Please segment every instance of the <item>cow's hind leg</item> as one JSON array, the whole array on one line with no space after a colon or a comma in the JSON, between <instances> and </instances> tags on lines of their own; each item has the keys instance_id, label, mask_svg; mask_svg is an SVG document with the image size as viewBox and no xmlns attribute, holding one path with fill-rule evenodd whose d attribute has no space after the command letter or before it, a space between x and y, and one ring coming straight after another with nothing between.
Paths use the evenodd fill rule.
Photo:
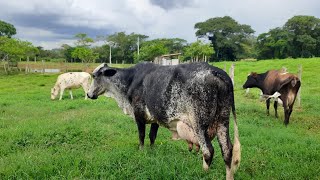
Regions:
<instances>
[{"instance_id":1,"label":"cow's hind leg","mask_svg":"<svg viewBox=\"0 0 320 180\"><path fill-rule=\"evenodd\" d=\"M157 123L152 123L151 126L149 136L150 141L150 145L153 146L157 135L157 133L159 126Z\"/></svg>"},{"instance_id":2,"label":"cow's hind leg","mask_svg":"<svg viewBox=\"0 0 320 180\"><path fill-rule=\"evenodd\" d=\"M203 166L204 170L208 170L210 165L211 165L214 153L214 149L211 143L211 141L206 130L207 128L206 126L204 129L203 125L202 127L196 127L194 128L198 137L199 141L199 145L201 146L203 155Z\"/></svg>"},{"instance_id":3,"label":"cow's hind leg","mask_svg":"<svg viewBox=\"0 0 320 180\"><path fill-rule=\"evenodd\" d=\"M221 122L218 126L217 131L217 135L219 143L223 157L225 163L226 169L226 179L233 179L233 173L231 170L232 155L232 151L233 147L230 140L229 131L229 118L223 118Z\"/></svg>"},{"instance_id":4,"label":"cow's hind leg","mask_svg":"<svg viewBox=\"0 0 320 180\"><path fill-rule=\"evenodd\" d=\"M275 117L278 118L278 112L277 111L278 103L275 99L274 103Z\"/></svg>"}]
</instances>

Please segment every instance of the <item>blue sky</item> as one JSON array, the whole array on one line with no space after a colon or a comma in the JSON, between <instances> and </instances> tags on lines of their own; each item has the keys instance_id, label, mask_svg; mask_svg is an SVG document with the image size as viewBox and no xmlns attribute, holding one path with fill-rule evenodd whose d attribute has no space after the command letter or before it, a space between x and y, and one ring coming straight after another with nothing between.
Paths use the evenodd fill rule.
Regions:
<instances>
[{"instance_id":1,"label":"blue sky","mask_svg":"<svg viewBox=\"0 0 320 180\"><path fill-rule=\"evenodd\" d=\"M87 33L90 37L94 38L99 35L107 35L123 31L129 34L133 32L148 35L150 39L159 38L182 38L190 42L196 41L194 24L215 17L230 16L240 23L249 25L256 31L255 35L265 32L272 28L283 26L286 21L295 15L311 15L320 18L320 0L314 0L218 0L115 0L52 0L48 1L40 0L12 0L8 1L4 0L0 0L0 19L13 24L17 30L17 34L15 37L32 42L37 46L41 46L47 49L57 48L64 44L74 45L74 41L73 36L78 33Z\"/></svg>"}]
</instances>

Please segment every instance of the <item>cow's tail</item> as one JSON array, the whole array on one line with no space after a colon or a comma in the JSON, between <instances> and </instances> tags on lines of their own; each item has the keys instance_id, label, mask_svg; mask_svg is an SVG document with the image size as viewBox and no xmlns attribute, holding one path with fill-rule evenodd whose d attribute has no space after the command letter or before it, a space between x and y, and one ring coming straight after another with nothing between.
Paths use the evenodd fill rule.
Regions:
<instances>
[{"instance_id":1,"label":"cow's tail","mask_svg":"<svg viewBox=\"0 0 320 180\"><path fill-rule=\"evenodd\" d=\"M234 122L234 143L233 147L232 156L231 170L232 172L236 172L240 164L241 156L241 145L239 139L239 135L237 123L236 116L235 106L234 99L234 95L232 90L232 111Z\"/></svg>"}]
</instances>

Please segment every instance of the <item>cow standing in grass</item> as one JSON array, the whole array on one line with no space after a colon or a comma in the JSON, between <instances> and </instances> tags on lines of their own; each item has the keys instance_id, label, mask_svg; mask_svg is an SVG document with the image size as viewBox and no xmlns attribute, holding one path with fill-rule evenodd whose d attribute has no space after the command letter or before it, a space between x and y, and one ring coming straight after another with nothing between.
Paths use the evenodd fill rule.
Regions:
<instances>
[{"instance_id":1,"label":"cow standing in grass","mask_svg":"<svg viewBox=\"0 0 320 180\"><path fill-rule=\"evenodd\" d=\"M94 99L107 92L116 100L120 107L123 107L126 113L130 114L136 121L139 133L140 148L143 148L144 144L146 124L151 124L149 136L151 146L155 141L159 125L166 127L173 132L177 133L177 125L181 121L190 127L195 135L195 139L201 147L203 156L203 168L207 171L212 161L214 150L208 132L209 127L214 127L219 141L226 167L226 175L227 179L232 179L236 168L240 162L240 145L236 120L234 101L233 86L230 77L222 70L204 63L184 64L173 66L162 66L151 63L140 63L133 67L124 69L114 68L109 67L105 64L98 66L93 72L93 81L88 94L89 98ZM234 145L232 146L229 135L229 118L231 109L234 116Z\"/></svg>"},{"instance_id":2,"label":"cow standing in grass","mask_svg":"<svg viewBox=\"0 0 320 180\"><path fill-rule=\"evenodd\" d=\"M252 73L248 76L247 80L243 86L243 88L250 88L257 87L262 91L263 95L272 96L278 95L281 100L284 108L284 117L285 115L284 123L286 126L289 122L289 119L292 112L294 103L301 84L300 79L296 75L280 71L275 70L271 70L261 74ZM270 97L266 101L267 111L267 115L269 115ZM277 101L274 101L275 116L278 117L277 109L278 103ZM278 97L273 97L276 98Z\"/></svg>"},{"instance_id":3,"label":"cow standing in grass","mask_svg":"<svg viewBox=\"0 0 320 180\"><path fill-rule=\"evenodd\" d=\"M90 87L91 80L91 76L89 73L83 72L68 72L70 73L65 73L58 76L57 80L54 86L51 90L51 99L54 100L60 91L60 96L59 100L61 100L65 89L68 89L70 94L71 99L73 99L72 90L70 89L76 89L82 87L85 92L85 99L87 99L87 93Z\"/></svg>"}]
</instances>

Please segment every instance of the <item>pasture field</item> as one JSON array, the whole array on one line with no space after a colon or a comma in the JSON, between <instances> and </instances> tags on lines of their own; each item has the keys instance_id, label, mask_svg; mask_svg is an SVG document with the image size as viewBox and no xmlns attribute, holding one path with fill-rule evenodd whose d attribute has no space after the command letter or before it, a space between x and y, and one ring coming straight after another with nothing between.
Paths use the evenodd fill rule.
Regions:
<instances>
[{"instance_id":1,"label":"pasture field","mask_svg":"<svg viewBox=\"0 0 320 180\"><path fill-rule=\"evenodd\" d=\"M84 100L84 92L79 89L73 91L74 100L69 99L67 90L62 101L50 101L50 91L56 80L58 74L22 74L0 75L0 179L225 179L225 167L217 140L213 140L215 149L215 153L213 163L208 172L203 171L201 153L189 152L185 141L171 141L171 133L166 128L160 127L154 149L149 147L148 135L146 135L145 146L143 150L138 150L138 134L136 124L129 116L124 115L114 100L104 97L100 97L96 100ZM319 74L320 58L307 59L270 60L250 62L244 61L235 62L235 98L242 152L242 158L240 167L235 175L235 179L320 179L320 79ZM264 72L269 69L279 69L284 66L292 73L296 73L300 63L303 67L302 82L302 107L295 106L288 127L283 126L283 109L279 106L279 119L275 118L272 104L270 108L270 116L266 116L265 102L259 102L259 90L251 89L249 95L245 97L245 91L241 88L247 76L250 71ZM213 64L223 69L225 63L229 69L231 62L223 62ZM233 139L233 123L231 122L230 132Z\"/></svg>"}]
</instances>

